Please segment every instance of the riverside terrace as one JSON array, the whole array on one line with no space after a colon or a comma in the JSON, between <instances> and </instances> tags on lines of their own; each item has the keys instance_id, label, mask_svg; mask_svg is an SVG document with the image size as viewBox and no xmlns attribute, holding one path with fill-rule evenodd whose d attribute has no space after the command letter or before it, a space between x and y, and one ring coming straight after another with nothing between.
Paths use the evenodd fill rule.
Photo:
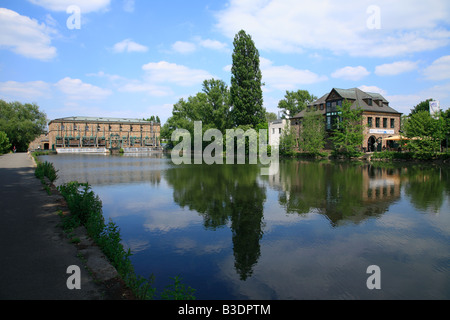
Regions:
<instances>
[{"instance_id":1,"label":"riverside terrace","mask_svg":"<svg viewBox=\"0 0 450 320\"><path fill-rule=\"evenodd\" d=\"M64 152L68 150L78 151L82 152L85 149L100 149L105 150L109 149L134 148L138 149L159 150L161 146L160 143L160 123L137 119L94 117L67 117L50 121L48 133L40 137L30 145L30 149L53 150L60 152Z\"/></svg>"}]
</instances>

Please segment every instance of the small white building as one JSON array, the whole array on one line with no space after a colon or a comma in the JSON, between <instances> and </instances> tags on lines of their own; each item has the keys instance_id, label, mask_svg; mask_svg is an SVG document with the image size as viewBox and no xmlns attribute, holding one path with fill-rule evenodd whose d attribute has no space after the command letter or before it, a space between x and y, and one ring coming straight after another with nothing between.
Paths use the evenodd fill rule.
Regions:
<instances>
[{"instance_id":1,"label":"small white building","mask_svg":"<svg viewBox=\"0 0 450 320\"><path fill-rule=\"evenodd\" d=\"M290 126L290 121L287 119L276 119L278 120L270 121L268 125L269 131L269 145L274 146L279 145L280 139L283 131L285 130L286 126Z\"/></svg>"}]
</instances>

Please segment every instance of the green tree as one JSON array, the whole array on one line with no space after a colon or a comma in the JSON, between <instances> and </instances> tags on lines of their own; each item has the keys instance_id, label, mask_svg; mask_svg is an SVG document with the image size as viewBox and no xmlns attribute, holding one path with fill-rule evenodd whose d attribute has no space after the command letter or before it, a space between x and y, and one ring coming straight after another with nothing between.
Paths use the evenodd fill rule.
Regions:
<instances>
[{"instance_id":1,"label":"green tree","mask_svg":"<svg viewBox=\"0 0 450 320\"><path fill-rule=\"evenodd\" d=\"M193 137L194 131L194 121L202 121L203 131L213 128L217 129L224 133L230 124L230 116L229 97L230 93L227 85L221 80L210 79L203 82L202 91L193 96L188 97L187 100L182 98L173 106L172 115L161 128L161 136L166 139L170 140L173 132L177 129L185 129L189 131ZM169 140L169 148L174 145ZM193 144L193 139L190 140Z\"/></svg>"},{"instance_id":2,"label":"green tree","mask_svg":"<svg viewBox=\"0 0 450 320\"><path fill-rule=\"evenodd\" d=\"M9 142L9 140L5 132L0 131L0 154L3 154L8 152L11 147L11 145Z\"/></svg>"},{"instance_id":3,"label":"green tree","mask_svg":"<svg viewBox=\"0 0 450 320\"><path fill-rule=\"evenodd\" d=\"M23 104L19 102L12 102L8 103L0 99L0 130L6 133L12 145L16 147L18 151L25 151L28 149L29 143L35 139L44 132L47 125L47 118L45 113L39 110L39 107L35 104L28 104L30 103Z\"/></svg>"},{"instance_id":4,"label":"green tree","mask_svg":"<svg viewBox=\"0 0 450 320\"><path fill-rule=\"evenodd\" d=\"M408 148L415 153L415 158L428 158L436 153L440 151L441 142L445 137L446 130L444 117L442 115L437 119L433 118L428 111L423 110L412 114L405 125L405 132L407 137L412 139L408 141Z\"/></svg>"},{"instance_id":5,"label":"green tree","mask_svg":"<svg viewBox=\"0 0 450 320\"><path fill-rule=\"evenodd\" d=\"M268 122L272 121L277 120L278 117L276 116L278 115L272 112L266 112L265 118L266 122Z\"/></svg>"},{"instance_id":6,"label":"green tree","mask_svg":"<svg viewBox=\"0 0 450 320\"><path fill-rule=\"evenodd\" d=\"M244 125L250 125L254 127L258 124L265 121L265 110L263 106L263 101L260 64L259 53L250 35L247 35L243 29L234 37L234 49L232 57L232 74L231 78L230 97L232 109L232 121L235 126Z\"/></svg>"},{"instance_id":7,"label":"green tree","mask_svg":"<svg viewBox=\"0 0 450 320\"><path fill-rule=\"evenodd\" d=\"M206 101L200 112L203 119L206 125L224 132L230 126L230 107L229 103L230 97L230 91L224 81L220 80L211 79L203 81L203 87L202 91L205 95Z\"/></svg>"},{"instance_id":8,"label":"green tree","mask_svg":"<svg viewBox=\"0 0 450 320\"><path fill-rule=\"evenodd\" d=\"M303 151L317 155L319 154L324 147L325 143L325 134L326 136L324 118L322 114L315 112L306 112L305 116L302 122L302 127L300 137L301 141L300 146Z\"/></svg>"},{"instance_id":9,"label":"green tree","mask_svg":"<svg viewBox=\"0 0 450 320\"><path fill-rule=\"evenodd\" d=\"M430 110L429 105L430 101L433 101L433 99L428 99L426 100L421 102L412 109L410 115L412 115L422 111L426 111L429 112Z\"/></svg>"},{"instance_id":10,"label":"green tree","mask_svg":"<svg viewBox=\"0 0 450 320\"><path fill-rule=\"evenodd\" d=\"M279 142L279 151L281 155L290 156L294 154L296 145L296 132L293 127L292 127L288 124L287 123L282 131Z\"/></svg>"},{"instance_id":11,"label":"green tree","mask_svg":"<svg viewBox=\"0 0 450 320\"><path fill-rule=\"evenodd\" d=\"M350 157L356 156L360 154L359 148L362 144L364 135L363 136L362 113L362 109L358 107L352 110L352 105L350 101L345 100L342 105L337 108L340 118L336 126L333 130L331 138L334 144L334 151L339 154L343 154Z\"/></svg>"},{"instance_id":12,"label":"green tree","mask_svg":"<svg viewBox=\"0 0 450 320\"><path fill-rule=\"evenodd\" d=\"M298 90L296 91L286 91L284 99L280 100L278 104L278 109L282 109L284 118L285 116L293 117L294 116L303 110L306 109L307 105L318 99L317 97L311 94L305 90Z\"/></svg>"}]
</instances>

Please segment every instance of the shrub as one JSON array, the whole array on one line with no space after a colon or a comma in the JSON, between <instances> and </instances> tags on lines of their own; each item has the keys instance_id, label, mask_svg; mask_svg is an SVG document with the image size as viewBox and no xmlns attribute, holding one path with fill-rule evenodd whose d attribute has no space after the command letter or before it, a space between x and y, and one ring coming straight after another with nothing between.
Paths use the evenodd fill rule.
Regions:
<instances>
[{"instance_id":1,"label":"shrub","mask_svg":"<svg viewBox=\"0 0 450 320\"><path fill-rule=\"evenodd\" d=\"M6 133L2 131L0 131L0 155L8 152L11 146L10 142Z\"/></svg>"},{"instance_id":2,"label":"shrub","mask_svg":"<svg viewBox=\"0 0 450 320\"><path fill-rule=\"evenodd\" d=\"M58 176L57 174L58 170L55 169L53 164L47 161L43 163L42 162L38 162L35 171L35 176L40 179L43 180L44 177L47 177L52 183L56 180Z\"/></svg>"}]
</instances>

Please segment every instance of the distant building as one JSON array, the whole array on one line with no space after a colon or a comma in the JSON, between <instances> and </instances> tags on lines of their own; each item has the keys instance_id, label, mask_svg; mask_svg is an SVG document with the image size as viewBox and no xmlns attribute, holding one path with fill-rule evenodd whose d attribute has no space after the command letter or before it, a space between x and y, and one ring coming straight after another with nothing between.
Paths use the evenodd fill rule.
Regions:
<instances>
[{"instance_id":1,"label":"distant building","mask_svg":"<svg viewBox=\"0 0 450 320\"><path fill-rule=\"evenodd\" d=\"M136 119L93 117L67 117L50 121L49 125L48 140L48 147L59 152L83 150L99 150L135 148L136 150L145 148L149 150L160 149L160 123Z\"/></svg>"},{"instance_id":2,"label":"distant building","mask_svg":"<svg viewBox=\"0 0 450 320\"><path fill-rule=\"evenodd\" d=\"M28 150L32 151L49 150L50 148L50 144L49 140L48 133L45 133L36 138L36 139L29 144L29 146Z\"/></svg>"},{"instance_id":3,"label":"distant building","mask_svg":"<svg viewBox=\"0 0 450 320\"><path fill-rule=\"evenodd\" d=\"M285 125L290 126L290 121L286 119L276 119L278 120L270 121L268 125L269 135L269 145L272 146L277 146L279 145L281 136L286 127L287 126Z\"/></svg>"},{"instance_id":4,"label":"distant building","mask_svg":"<svg viewBox=\"0 0 450 320\"><path fill-rule=\"evenodd\" d=\"M298 136L301 131L302 120L306 113L314 111L324 115L325 127L328 133L332 131L340 121L340 115L337 108L346 100L352 103L352 108L356 109L359 106L362 110L362 124L364 128L363 132L364 136L363 143L361 147L363 151L380 151L383 149L391 147L390 142L383 140L389 137L400 134L401 120L401 113L390 107L388 102L381 94L365 92L357 88L345 89L341 89L333 88L331 91L309 105L303 111L292 117L291 124Z\"/></svg>"}]
</instances>

